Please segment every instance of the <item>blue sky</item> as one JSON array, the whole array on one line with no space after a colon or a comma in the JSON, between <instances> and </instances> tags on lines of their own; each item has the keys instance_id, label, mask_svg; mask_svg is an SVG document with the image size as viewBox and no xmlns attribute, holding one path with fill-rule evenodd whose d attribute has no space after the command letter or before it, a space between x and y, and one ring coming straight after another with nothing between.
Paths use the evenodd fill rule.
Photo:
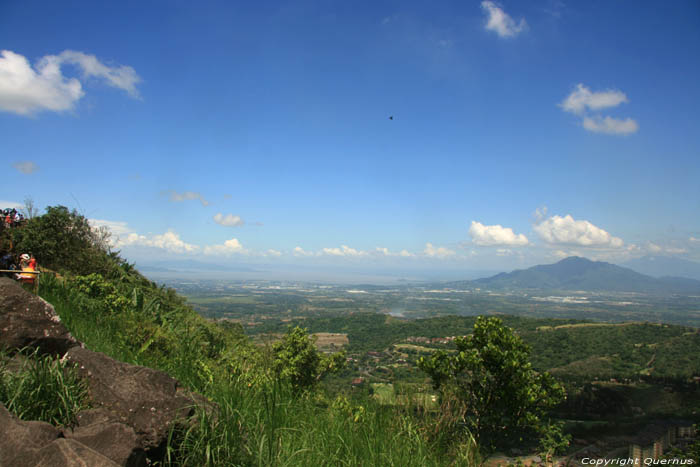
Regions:
<instances>
[{"instance_id":1,"label":"blue sky","mask_svg":"<svg viewBox=\"0 0 700 467\"><path fill-rule=\"evenodd\" d=\"M5 175L0 205L22 204L28 196L40 207L63 204L112 229L115 246L132 262L189 258L222 263L319 264L358 268L506 269L550 262L572 254L615 262L650 254L672 255L700 261L700 4L695 1L653 2L600 1L320 2L112 2L41 2L32 0L0 3L0 157Z\"/></svg>"}]
</instances>

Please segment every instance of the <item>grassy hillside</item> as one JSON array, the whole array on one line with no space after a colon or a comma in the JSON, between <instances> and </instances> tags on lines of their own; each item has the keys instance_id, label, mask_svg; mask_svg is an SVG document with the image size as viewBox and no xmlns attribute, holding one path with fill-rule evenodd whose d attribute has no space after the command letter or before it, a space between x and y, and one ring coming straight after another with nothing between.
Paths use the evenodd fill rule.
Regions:
<instances>
[{"instance_id":1,"label":"grassy hillside","mask_svg":"<svg viewBox=\"0 0 700 467\"><path fill-rule=\"evenodd\" d=\"M0 249L13 254L31 252L45 269L40 281L39 294L53 305L67 328L90 349L102 352L123 361L164 370L214 403L215 411L209 406L198 409L198 423L185 432L172 433L167 462L173 465L211 466L230 465L446 465L457 463L471 465L479 451L464 437L446 444L431 433L432 416L416 412L409 406L384 407L361 391L329 395L317 387L316 382L345 363L342 354L334 358L319 353L306 333L289 332L279 344L263 347L252 345L239 325L213 322L200 317L174 291L152 283L110 249L104 232L94 232L80 214L57 207L17 228L3 231L0 238Z\"/></svg>"}]
</instances>

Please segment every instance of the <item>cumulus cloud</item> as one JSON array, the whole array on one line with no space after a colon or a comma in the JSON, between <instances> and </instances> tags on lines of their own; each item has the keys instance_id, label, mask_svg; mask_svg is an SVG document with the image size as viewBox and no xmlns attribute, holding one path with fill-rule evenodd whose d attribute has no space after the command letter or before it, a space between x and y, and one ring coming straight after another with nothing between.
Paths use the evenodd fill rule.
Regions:
<instances>
[{"instance_id":1,"label":"cumulus cloud","mask_svg":"<svg viewBox=\"0 0 700 467\"><path fill-rule=\"evenodd\" d=\"M165 250L172 253L192 253L199 250L199 246L184 242L176 232L169 230L163 234L152 235L148 236L138 234L133 232L126 235L120 236L116 242L116 247L131 246L139 246L150 247Z\"/></svg>"},{"instance_id":2,"label":"cumulus cloud","mask_svg":"<svg viewBox=\"0 0 700 467\"><path fill-rule=\"evenodd\" d=\"M279 257L282 256L282 252L279 251L274 249L269 249L264 253L264 257L265 256Z\"/></svg>"},{"instance_id":3,"label":"cumulus cloud","mask_svg":"<svg viewBox=\"0 0 700 467\"><path fill-rule=\"evenodd\" d=\"M592 132L617 135L623 135L635 133L638 129L638 125L635 120L629 118L622 120L613 118L608 116L604 117L598 116L590 117L586 116L583 120L583 124L584 128Z\"/></svg>"},{"instance_id":4,"label":"cumulus cloud","mask_svg":"<svg viewBox=\"0 0 700 467\"><path fill-rule=\"evenodd\" d=\"M398 252L391 252L388 248L384 247L376 247L374 252L376 255L390 257L413 257L416 256L405 249Z\"/></svg>"},{"instance_id":5,"label":"cumulus cloud","mask_svg":"<svg viewBox=\"0 0 700 467\"><path fill-rule=\"evenodd\" d=\"M20 173L25 174L31 174L39 170L39 166L35 163L31 161L19 161L12 164L12 167L19 171Z\"/></svg>"},{"instance_id":6,"label":"cumulus cloud","mask_svg":"<svg viewBox=\"0 0 700 467\"><path fill-rule=\"evenodd\" d=\"M302 247L299 246L295 247L293 251L293 255L299 257L303 257L314 256L314 253L306 251L302 248Z\"/></svg>"},{"instance_id":7,"label":"cumulus cloud","mask_svg":"<svg viewBox=\"0 0 700 467\"><path fill-rule=\"evenodd\" d=\"M515 234L511 228L502 227L501 225L495 225L487 226L476 221L472 221L468 232L475 244L482 246L509 245L510 246L522 246L530 244L527 238L524 234Z\"/></svg>"},{"instance_id":8,"label":"cumulus cloud","mask_svg":"<svg viewBox=\"0 0 700 467\"><path fill-rule=\"evenodd\" d=\"M204 207L210 204L199 192L186 191L182 193L180 193L174 190L164 191L164 194L168 195L170 201L175 202L181 202L189 200L199 200Z\"/></svg>"},{"instance_id":9,"label":"cumulus cloud","mask_svg":"<svg viewBox=\"0 0 700 467\"><path fill-rule=\"evenodd\" d=\"M235 227L244 225L244 221L238 216L235 216L231 214L224 215L221 213L217 213L213 218L216 223L223 226L231 227Z\"/></svg>"},{"instance_id":10,"label":"cumulus cloud","mask_svg":"<svg viewBox=\"0 0 700 467\"><path fill-rule=\"evenodd\" d=\"M503 38L507 38L516 36L527 28L527 22L523 19L516 23L507 13L494 2L486 0L487 1L482 1L481 6L483 10L487 15L487 21L485 27L488 30L493 31Z\"/></svg>"},{"instance_id":11,"label":"cumulus cloud","mask_svg":"<svg viewBox=\"0 0 700 467\"><path fill-rule=\"evenodd\" d=\"M226 241L222 244L206 246L204 248L204 255L228 255L236 253L240 253L244 254L248 252L236 238L231 239Z\"/></svg>"},{"instance_id":12,"label":"cumulus cloud","mask_svg":"<svg viewBox=\"0 0 700 467\"><path fill-rule=\"evenodd\" d=\"M436 247L431 244L428 241L423 252L426 256L430 257L443 259L449 257L454 256L456 252L445 247Z\"/></svg>"},{"instance_id":13,"label":"cumulus cloud","mask_svg":"<svg viewBox=\"0 0 700 467\"><path fill-rule=\"evenodd\" d=\"M366 252L358 250L351 248L346 245L341 245L341 248L323 248L321 252L322 254L331 256L352 257L366 256L367 254Z\"/></svg>"},{"instance_id":14,"label":"cumulus cloud","mask_svg":"<svg viewBox=\"0 0 700 467\"><path fill-rule=\"evenodd\" d=\"M587 131L615 135L624 135L635 133L638 129L638 123L631 118L619 119L598 114L589 115L589 112L596 112L604 109L616 107L621 104L628 102L628 97L620 90L610 90L594 92L580 82L576 87L559 105L564 111L569 112L581 117L583 126Z\"/></svg>"},{"instance_id":15,"label":"cumulus cloud","mask_svg":"<svg viewBox=\"0 0 700 467\"><path fill-rule=\"evenodd\" d=\"M533 228L538 235L547 243L553 245L561 244L576 245L591 247L597 247L618 248L622 247L624 243L622 239L613 236L604 230L585 220L574 220L570 214L563 217L555 215L544 220L538 224L534 225Z\"/></svg>"},{"instance_id":16,"label":"cumulus cloud","mask_svg":"<svg viewBox=\"0 0 700 467\"><path fill-rule=\"evenodd\" d=\"M41 58L33 69L26 57L8 50L1 50L0 55L0 110L27 116L33 115L41 111L52 111L59 112L73 109L76 102L84 96L82 83L75 77L68 78L63 75L62 66L66 64L74 65L81 70L83 79L98 78L110 86L122 89L132 97L138 97L136 86L140 80L133 68L126 66L108 66L99 61L95 56L76 51L67 50L58 55L48 55Z\"/></svg>"}]
</instances>

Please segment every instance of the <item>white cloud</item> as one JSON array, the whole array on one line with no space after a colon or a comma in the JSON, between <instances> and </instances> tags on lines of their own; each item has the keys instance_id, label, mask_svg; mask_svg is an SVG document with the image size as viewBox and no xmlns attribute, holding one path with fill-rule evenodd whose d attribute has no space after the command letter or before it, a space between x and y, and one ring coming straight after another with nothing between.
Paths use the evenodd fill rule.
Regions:
<instances>
[{"instance_id":1,"label":"white cloud","mask_svg":"<svg viewBox=\"0 0 700 467\"><path fill-rule=\"evenodd\" d=\"M58 55L48 55L41 58L33 69L26 57L8 50L2 50L0 61L0 110L11 112L27 116L46 110L57 112L71 110L77 101L83 97L84 93L81 82L76 77L68 78L63 76L61 68L63 64L73 64L82 70L83 78L99 78L105 81L108 85L122 89L134 97L139 96L135 85L141 80L133 69L127 66L111 67L104 65L94 56L75 51L67 50Z\"/></svg>"},{"instance_id":2,"label":"white cloud","mask_svg":"<svg viewBox=\"0 0 700 467\"><path fill-rule=\"evenodd\" d=\"M244 225L244 221L238 216L235 216L231 214L224 215L218 212L213 218L216 223L224 226L233 227L240 226Z\"/></svg>"},{"instance_id":3,"label":"white cloud","mask_svg":"<svg viewBox=\"0 0 700 467\"><path fill-rule=\"evenodd\" d=\"M236 238L229 239L231 240L226 240L223 244L207 246L204 247L204 255L229 255L234 253L238 253L247 254L248 252Z\"/></svg>"},{"instance_id":4,"label":"white cloud","mask_svg":"<svg viewBox=\"0 0 700 467\"><path fill-rule=\"evenodd\" d=\"M162 249L172 253L191 253L199 250L199 246L186 243L179 236L176 232L169 230L163 234L147 236L138 234L133 232L123 236L119 236L115 246L119 247L128 246L142 246Z\"/></svg>"},{"instance_id":5,"label":"white cloud","mask_svg":"<svg viewBox=\"0 0 700 467\"><path fill-rule=\"evenodd\" d=\"M282 252L279 251L274 249L269 249L264 253L264 257L265 256L279 257L282 256Z\"/></svg>"},{"instance_id":6,"label":"white cloud","mask_svg":"<svg viewBox=\"0 0 700 467\"><path fill-rule=\"evenodd\" d=\"M132 67L126 66L120 66L110 67L105 65L101 62L93 55L89 55L78 51L66 50L56 57L52 56L47 56L42 59L50 62L54 62L58 68L64 63L72 64L82 69L83 75L86 78L95 77L104 79L108 85L126 91L131 97L138 98L139 96L136 86L141 80Z\"/></svg>"},{"instance_id":7,"label":"white cloud","mask_svg":"<svg viewBox=\"0 0 700 467\"><path fill-rule=\"evenodd\" d=\"M497 225L486 226L476 221L472 221L468 232L475 244L482 246L509 245L512 246L522 246L530 244L527 238L524 234L515 234L511 228L507 228Z\"/></svg>"},{"instance_id":8,"label":"white cloud","mask_svg":"<svg viewBox=\"0 0 700 467\"><path fill-rule=\"evenodd\" d=\"M638 123L633 118L619 119L598 114L588 115L589 111L597 111L608 108L616 107L621 104L629 102L627 96L619 90L610 90L593 92L580 82L573 91L559 105L563 110L582 117L582 124L585 129L592 132L616 135L624 135L635 133L638 129Z\"/></svg>"},{"instance_id":9,"label":"white cloud","mask_svg":"<svg viewBox=\"0 0 700 467\"><path fill-rule=\"evenodd\" d=\"M683 254L688 252L688 249L672 246L661 246L652 242L647 242L646 247L647 251L653 254Z\"/></svg>"},{"instance_id":10,"label":"white cloud","mask_svg":"<svg viewBox=\"0 0 700 467\"><path fill-rule=\"evenodd\" d=\"M391 252L388 248L384 247L376 247L375 251L374 253L380 256L393 257L413 257L416 256L405 249L398 252Z\"/></svg>"},{"instance_id":11,"label":"white cloud","mask_svg":"<svg viewBox=\"0 0 700 467\"><path fill-rule=\"evenodd\" d=\"M481 2L481 7L488 16L487 22L485 26L486 29L496 32L499 36L504 38L509 37L513 37L523 31L527 28L527 24L523 18L517 23L494 2L486 0Z\"/></svg>"},{"instance_id":12,"label":"white cloud","mask_svg":"<svg viewBox=\"0 0 700 467\"><path fill-rule=\"evenodd\" d=\"M627 96L623 92L616 90L608 90L600 92L591 92L590 89L581 83L579 83L576 88L560 105L565 111L579 115L585 113L586 109L595 111L611 107L615 107L622 103L628 102Z\"/></svg>"},{"instance_id":13,"label":"white cloud","mask_svg":"<svg viewBox=\"0 0 700 467\"><path fill-rule=\"evenodd\" d=\"M122 221L115 221L96 219L88 219L89 224L94 228L105 227L109 229L113 236L113 240L116 240L116 237L121 236L126 236L134 232L129 228L127 223Z\"/></svg>"},{"instance_id":14,"label":"white cloud","mask_svg":"<svg viewBox=\"0 0 700 467\"><path fill-rule=\"evenodd\" d=\"M638 125L636 121L630 118L623 120L617 119L607 116L606 117L596 116L590 117L586 116L583 120L583 124L584 128L592 132L619 135L623 135L635 133L638 129Z\"/></svg>"},{"instance_id":15,"label":"white cloud","mask_svg":"<svg viewBox=\"0 0 700 467\"><path fill-rule=\"evenodd\" d=\"M441 259L456 255L456 252L445 247L434 247L431 243L427 242L425 247L424 254L429 257L439 258Z\"/></svg>"},{"instance_id":16,"label":"white cloud","mask_svg":"<svg viewBox=\"0 0 700 467\"><path fill-rule=\"evenodd\" d=\"M199 200L204 207L210 204L199 192L186 191L182 193L178 193L178 192L174 190L164 191L164 194L168 195L170 201L177 202L181 202L189 200Z\"/></svg>"},{"instance_id":17,"label":"white cloud","mask_svg":"<svg viewBox=\"0 0 700 467\"><path fill-rule=\"evenodd\" d=\"M341 245L340 248L322 248L322 254L331 256L352 257L366 256L367 254L366 252L358 250L351 248L346 245Z\"/></svg>"},{"instance_id":18,"label":"white cloud","mask_svg":"<svg viewBox=\"0 0 700 467\"><path fill-rule=\"evenodd\" d=\"M302 248L302 247L299 246L295 247L293 251L293 255L299 257L303 257L314 256L314 253L306 251Z\"/></svg>"},{"instance_id":19,"label":"white cloud","mask_svg":"<svg viewBox=\"0 0 700 467\"><path fill-rule=\"evenodd\" d=\"M695 238L697 237L690 236L689 239L690 242L700 242L700 238Z\"/></svg>"},{"instance_id":20,"label":"white cloud","mask_svg":"<svg viewBox=\"0 0 700 467\"><path fill-rule=\"evenodd\" d=\"M555 215L533 226L536 233L546 242L550 244L564 244L597 247L620 248L624 243L622 239L613 236L604 230L585 220L574 220L570 214L563 217Z\"/></svg>"},{"instance_id":21,"label":"white cloud","mask_svg":"<svg viewBox=\"0 0 700 467\"><path fill-rule=\"evenodd\" d=\"M31 174L39 170L39 166L31 161L20 161L12 164L13 169L14 168L23 174Z\"/></svg>"}]
</instances>

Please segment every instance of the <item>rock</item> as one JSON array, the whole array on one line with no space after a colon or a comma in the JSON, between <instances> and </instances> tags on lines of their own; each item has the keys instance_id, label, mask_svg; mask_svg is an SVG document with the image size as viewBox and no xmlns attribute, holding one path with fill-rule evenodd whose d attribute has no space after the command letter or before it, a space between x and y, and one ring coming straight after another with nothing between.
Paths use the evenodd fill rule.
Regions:
<instances>
[{"instance_id":1,"label":"rock","mask_svg":"<svg viewBox=\"0 0 700 467\"><path fill-rule=\"evenodd\" d=\"M19 464L12 463L9 458L27 452L33 452L41 448L55 440L60 436L60 431L55 427L48 423L36 421L21 421L4 406L0 402L0 467L13 467Z\"/></svg>"},{"instance_id":2,"label":"rock","mask_svg":"<svg viewBox=\"0 0 700 467\"><path fill-rule=\"evenodd\" d=\"M118 467L120 466L108 458L84 445L77 441L71 439L59 438L46 446L33 452L27 452L12 457L10 466L16 467Z\"/></svg>"},{"instance_id":3,"label":"rock","mask_svg":"<svg viewBox=\"0 0 700 467\"><path fill-rule=\"evenodd\" d=\"M77 425L73 430L64 430L64 436L68 439L73 439L98 452L118 464L127 467L141 467L147 465L147 457L133 428L116 420L104 409L92 409L83 411L77 416Z\"/></svg>"},{"instance_id":4,"label":"rock","mask_svg":"<svg viewBox=\"0 0 700 467\"><path fill-rule=\"evenodd\" d=\"M116 361L103 354L78 347L73 347L66 354L66 359L76 364L80 375L87 378L90 396L94 407L104 409L101 416L133 428L140 446L145 450L149 457L159 457L154 451L160 450L165 446L169 432L173 424L192 415L194 402L179 385L177 381L163 372L148 368ZM93 422L105 424L105 419L94 418ZM90 426L90 422L78 422L83 426Z\"/></svg>"},{"instance_id":5,"label":"rock","mask_svg":"<svg viewBox=\"0 0 700 467\"><path fill-rule=\"evenodd\" d=\"M26 291L17 283L9 278L0 278L0 348L19 349L25 347L38 348L42 354L49 354L61 356L70 348L80 345L72 336L61 322L53 307L41 298Z\"/></svg>"}]
</instances>

